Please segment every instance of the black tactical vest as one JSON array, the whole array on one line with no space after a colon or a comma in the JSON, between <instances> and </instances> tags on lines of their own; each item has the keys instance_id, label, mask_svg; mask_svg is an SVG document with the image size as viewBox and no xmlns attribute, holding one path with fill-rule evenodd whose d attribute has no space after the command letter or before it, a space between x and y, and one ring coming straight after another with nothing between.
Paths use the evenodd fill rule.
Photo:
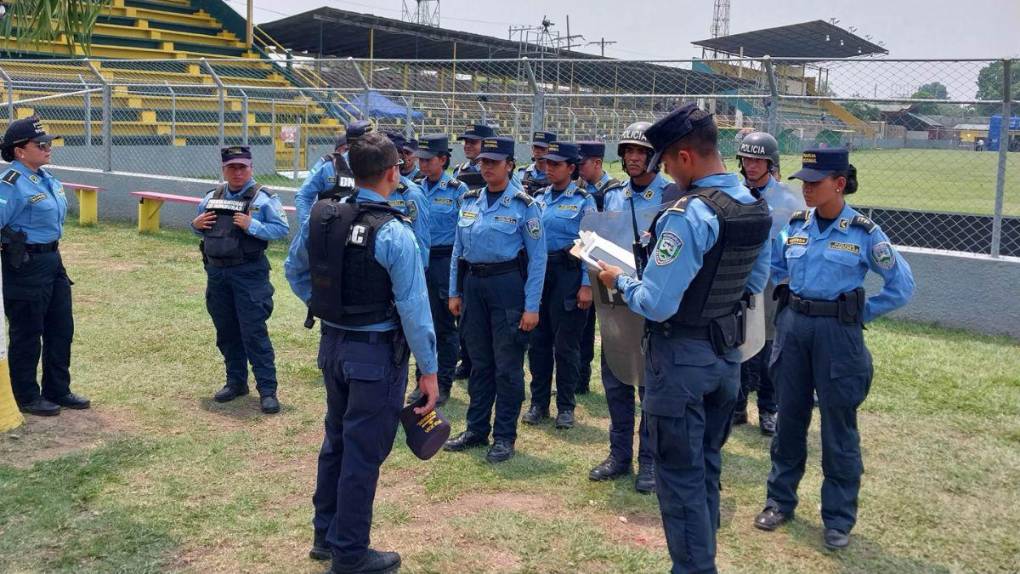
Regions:
<instances>
[{"instance_id":1,"label":"black tactical vest","mask_svg":"<svg viewBox=\"0 0 1020 574\"><path fill-rule=\"evenodd\" d=\"M356 203L353 197L345 201L332 198L318 201L313 207L308 221L309 229L308 250L312 287L311 300L309 306L311 313L325 321L346 326L362 326L390 320L397 317L389 272L375 260L375 241L378 230L393 218L403 218L400 212L384 203L370 202Z\"/></svg>"},{"instance_id":2,"label":"black tactical vest","mask_svg":"<svg viewBox=\"0 0 1020 574\"><path fill-rule=\"evenodd\" d=\"M467 170L471 163L465 162L458 167L458 172L456 176L459 180L467 186L469 190L478 189L485 186L485 182L480 172Z\"/></svg>"},{"instance_id":3,"label":"black tactical vest","mask_svg":"<svg viewBox=\"0 0 1020 574\"><path fill-rule=\"evenodd\" d=\"M692 189L689 194L676 202L670 210L684 211L691 199L698 198L714 211L719 221L719 234L716 242L703 258L703 265L684 293L679 309L666 323L679 326L698 327L708 326L718 320L738 315L743 311L743 299L748 281L759 253L768 240L771 224L768 204L760 198L754 204L742 204L720 189ZM657 242L655 231L658 215L651 225L652 238L647 246L651 258Z\"/></svg>"},{"instance_id":4,"label":"black tactical vest","mask_svg":"<svg viewBox=\"0 0 1020 574\"><path fill-rule=\"evenodd\" d=\"M321 200L332 197L342 197L353 195L356 190L353 173L342 154L334 152L323 156L322 161L332 163L334 168L333 185L329 190L323 191L317 194L317 199Z\"/></svg>"},{"instance_id":5,"label":"black tactical vest","mask_svg":"<svg viewBox=\"0 0 1020 574\"><path fill-rule=\"evenodd\" d=\"M614 190L623 188L625 184L614 178L610 178L600 185L595 185L595 192L592 194L596 204L597 211L601 212L604 211L605 199L607 193Z\"/></svg>"},{"instance_id":6,"label":"black tactical vest","mask_svg":"<svg viewBox=\"0 0 1020 574\"><path fill-rule=\"evenodd\" d=\"M224 184L215 189L212 197L206 204L206 210L218 214L213 227L203 232L203 240L199 245L205 261L216 267L229 267L260 258L268 245L267 241L256 238L234 224L233 215L237 213L248 213L253 202L258 193L267 193L261 184L254 184L241 198L234 200L224 199L228 187Z\"/></svg>"}]
</instances>

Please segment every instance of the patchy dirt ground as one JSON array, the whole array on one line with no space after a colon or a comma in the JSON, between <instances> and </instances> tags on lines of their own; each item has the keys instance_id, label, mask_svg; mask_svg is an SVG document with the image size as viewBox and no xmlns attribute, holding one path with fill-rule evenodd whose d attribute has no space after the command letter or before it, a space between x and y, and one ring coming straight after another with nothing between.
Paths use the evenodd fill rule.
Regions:
<instances>
[{"instance_id":1,"label":"patchy dirt ground","mask_svg":"<svg viewBox=\"0 0 1020 574\"><path fill-rule=\"evenodd\" d=\"M51 460L101 445L112 438L134 430L127 413L105 407L101 409L76 410L62 409L60 416L44 417L25 415L25 424L9 432L0 434L0 460L17 468L28 468L37 462Z\"/></svg>"}]
</instances>

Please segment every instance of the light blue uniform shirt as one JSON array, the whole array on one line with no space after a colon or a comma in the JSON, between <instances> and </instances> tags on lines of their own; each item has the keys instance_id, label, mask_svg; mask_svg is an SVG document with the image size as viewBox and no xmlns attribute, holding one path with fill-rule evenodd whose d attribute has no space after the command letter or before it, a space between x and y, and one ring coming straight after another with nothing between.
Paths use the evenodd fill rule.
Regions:
<instances>
[{"instance_id":1,"label":"light blue uniform shirt","mask_svg":"<svg viewBox=\"0 0 1020 574\"><path fill-rule=\"evenodd\" d=\"M319 162L314 166L297 192L295 198L295 204L298 224L302 223L309 217L312 207L318 199L318 194L329 191L336 185L336 171L332 161L324 161L320 158Z\"/></svg>"},{"instance_id":2,"label":"light blue uniform shirt","mask_svg":"<svg viewBox=\"0 0 1020 574\"><path fill-rule=\"evenodd\" d=\"M657 244L640 281L622 274L617 281L617 287L631 310L653 321L664 322L678 311L685 291L702 267L704 255L714 246L719 234L719 221L714 211L700 199L691 199L683 211L669 209L656 221ZM741 182L739 175L726 173L709 176L693 182L693 188L719 188L739 202L745 204L755 203L756 199ZM762 293L768 279L770 253L767 242L756 260L746 290L756 293Z\"/></svg>"},{"instance_id":3,"label":"light blue uniform shirt","mask_svg":"<svg viewBox=\"0 0 1020 574\"><path fill-rule=\"evenodd\" d=\"M461 256L470 263L500 263L516 258L522 248L526 250L528 258L528 276L525 285L525 312L539 312L547 258L546 239L542 227L540 206L511 181L495 204L488 205L487 187L479 188L477 196L464 198L459 215L450 273L450 298L462 295L457 290L458 260Z\"/></svg>"},{"instance_id":4,"label":"light blue uniform shirt","mask_svg":"<svg viewBox=\"0 0 1020 574\"><path fill-rule=\"evenodd\" d=\"M424 273L416 258L418 248L411 228L400 219L393 219L378 229L375 239L375 259L389 274L399 319L362 326L346 326L325 322L331 326L348 330L383 332L401 327L410 348L421 371L426 374L436 373L438 369L435 333L429 305ZM284 264L285 275L294 293L307 304L311 297L311 278L307 248L309 229L307 220L301 224L300 232L294 237ZM383 197L371 190L358 188L357 202L384 202Z\"/></svg>"},{"instance_id":5,"label":"light blue uniform shirt","mask_svg":"<svg viewBox=\"0 0 1020 574\"><path fill-rule=\"evenodd\" d=\"M399 189L389 196L389 205L400 211L410 219L414 235L418 245L423 268L427 269L429 261L429 252L431 245L430 213L429 204L421 188L408 178L401 176L401 184L406 188L402 191Z\"/></svg>"},{"instance_id":6,"label":"light blue uniform shirt","mask_svg":"<svg viewBox=\"0 0 1020 574\"><path fill-rule=\"evenodd\" d=\"M252 220L250 225L246 232L250 235L262 240L269 241L286 237L289 231L289 224L281 203L277 195L260 191L253 199L249 209ZM239 191L235 192L228 188L223 199L232 200L239 200L256 183L254 179L250 179ZM206 204L213 196L216 191L209 191L198 206L197 213L201 215L206 209ZM193 227L192 231L198 235L204 235Z\"/></svg>"},{"instance_id":7,"label":"light blue uniform shirt","mask_svg":"<svg viewBox=\"0 0 1020 574\"><path fill-rule=\"evenodd\" d=\"M59 240L62 235L62 228L67 212L67 203L62 184L46 170L41 168L35 173L19 161L14 160L0 178L0 227L10 226L14 231L23 231L27 237L26 242L30 244L44 244Z\"/></svg>"},{"instance_id":8,"label":"light blue uniform shirt","mask_svg":"<svg viewBox=\"0 0 1020 574\"><path fill-rule=\"evenodd\" d=\"M455 239L457 223L462 196L468 191L466 184L461 183L456 186L449 184L454 178L444 172L439 180L433 184L426 178L421 180L420 184L429 206L431 238L431 246L453 246Z\"/></svg>"},{"instance_id":9,"label":"light blue uniform shirt","mask_svg":"<svg viewBox=\"0 0 1020 574\"><path fill-rule=\"evenodd\" d=\"M421 173L419 167L416 163L412 170L408 173L406 175L402 173L401 175L406 178L412 181Z\"/></svg>"},{"instance_id":10,"label":"light blue uniform shirt","mask_svg":"<svg viewBox=\"0 0 1020 574\"><path fill-rule=\"evenodd\" d=\"M547 251L551 252L569 249L573 244L574 240L579 238L580 226L583 217L589 213L596 211L596 206L593 198L585 192L580 191L575 183L571 182L563 192L553 192L551 185L535 197L536 202L542 207L542 224L545 235ZM590 286L590 280L588 272L582 264L581 275L581 285Z\"/></svg>"},{"instance_id":11,"label":"light blue uniform shirt","mask_svg":"<svg viewBox=\"0 0 1020 574\"><path fill-rule=\"evenodd\" d=\"M879 294L868 298L862 319L867 322L906 304L912 296L915 285L910 266L893 247L885 233L879 227L862 216L847 203L836 219L825 231L821 231L815 219L815 210L810 210L807 221L794 220L774 239L771 260L773 279L777 283L789 278L791 291L804 298L826 300L834 300L841 294L861 286L869 269L883 277L884 285Z\"/></svg>"},{"instance_id":12,"label":"light blue uniform shirt","mask_svg":"<svg viewBox=\"0 0 1020 574\"><path fill-rule=\"evenodd\" d=\"M657 174L654 178L642 192L635 194L629 180L620 188L607 193L604 203L604 212L618 212L630 209L630 199L633 195L635 211L645 208L656 207L663 203L662 195L663 189L671 183L661 174Z\"/></svg>"},{"instance_id":13,"label":"light blue uniform shirt","mask_svg":"<svg viewBox=\"0 0 1020 574\"><path fill-rule=\"evenodd\" d=\"M594 184L588 182L583 180L579 179L579 181L584 181L585 185L585 189L589 194L593 196L597 194L598 189L611 179L612 179L608 173L603 172L602 177Z\"/></svg>"}]
</instances>

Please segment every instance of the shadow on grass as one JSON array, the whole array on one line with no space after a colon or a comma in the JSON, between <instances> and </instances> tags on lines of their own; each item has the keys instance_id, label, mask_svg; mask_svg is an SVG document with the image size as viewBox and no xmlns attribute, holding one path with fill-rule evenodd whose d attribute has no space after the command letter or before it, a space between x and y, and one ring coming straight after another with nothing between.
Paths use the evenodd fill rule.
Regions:
<instances>
[{"instance_id":1,"label":"shadow on grass","mask_svg":"<svg viewBox=\"0 0 1020 574\"><path fill-rule=\"evenodd\" d=\"M888 552L875 540L868 537L852 534L850 546L845 549L836 551L825 549L823 542L824 529L821 525L796 520L783 527L789 539L796 543L833 557L839 562L839 572L847 574L862 572L862 564L868 564L869 569L877 568L884 572L918 572L948 574L953 571L948 567L909 557L902 556Z\"/></svg>"},{"instance_id":2,"label":"shadow on grass","mask_svg":"<svg viewBox=\"0 0 1020 574\"><path fill-rule=\"evenodd\" d=\"M239 420L245 421L254 420L268 415L264 415L260 409L259 396L256 394L250 394L225 403L219 403L208 397L203 398L199 400L200 408L212 414L224 416ZM277 416L283 414L292 409L285 403L281 403L281 411Z\"/></svg>"}]
</instances>

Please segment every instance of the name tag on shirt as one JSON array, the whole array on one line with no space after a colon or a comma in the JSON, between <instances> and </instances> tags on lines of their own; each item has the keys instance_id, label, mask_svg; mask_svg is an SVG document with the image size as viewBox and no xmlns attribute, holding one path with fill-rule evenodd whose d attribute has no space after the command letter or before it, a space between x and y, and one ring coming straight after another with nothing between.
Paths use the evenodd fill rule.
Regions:
<instances>
[{"instance_id":1,"label":"name tag on shirt","mask_svg":"<svg viewBox=\"0 0 1020 574\"><path fill-rule=\"evenodd\" d=\"M469 211L463 211L461 215L462 219L469 220L473 220L477 218L477 212Z\"/></svg>"},{"instance_id":2,"label":"name tag on shirt","mask_svg":"<svg viewBox=\"0 0 1020 574\"><path fill-rule=\"evenodd\" d=\"M844 242L831 241L829 244L829 248L832 249L846 251L858 255L860 254L860 247L856 244Z\"/></svg>"},{"instance_id":3,"label":"name tag on shirt","mask_svg":"<svg viewBox=\"0 0 1020 574\"><path fill-rule=\"evenodd\" d=\"M206 204L206 209L212 211L242 212L244 210L246 202L238 200L216 199L209 199Z\"/></svg>"},{"instance_id":4,"label":"name tag on shirt","mask_svg":"<svg viewBox=\"0 0 1020 574\"><path fill-rule=\"evenodd\" d=\"M516 225L517 223L517 219L513 217L505 216L501 216L497 215L494 219L498 222L506 223Z\"/></svg>"},{"instance_id":5,"label":"name tag on shirt","mask_svg":"<svg viewBox=\"0 0 1020 574\"><path fill-rule=\"evenodd\" d=\"M558 206L559 211L560 210L576 212L577 212L579 208L577 205L567 204L562 204Z\"/></svg>"},{"instance_id":6,"label":"name tag on shirt","mask_svg":"<svg viewBox=\"0 0 1020 574\"><path fill-rule=\"evenodd\" d=\"M442 205L446 206L453 205L453 200L449 198L442 198L436 197L438 198L433 198L433 203L438 205Z\"/></svg>"},{"instance_id":7,"label":"name tag on shirt","mask_svg":"<svg viewBox=\"0 0 1020 574\"><path fill-rule=\"evenodd\" d=\"M405 207L405 201L401 200L391 200L389 203L392 207L397 208L401 208Z\"/></svg>"},{"instance_id":8,"label":"name tag on shirt","mask_svg":"<svg viewBox=\"0 0 1020 574\"><path fill-rule=\"evenodd\" d=\"M30 203L34 204L44 200L46 199L46 194L42 193L41 193L34 195L29 198Z\"/></svg>"},{"instance_id":9,"label":"name tag on shirt","mask_svg":"<svg viewBox=\"0 0 1020 574\"><path fill-rule=\"evenodd\" d=\"M808 238L804 236L789 236L786 243L788 246L793 245L806 245L808 242Z\"/></svg>"}]
</instances>

